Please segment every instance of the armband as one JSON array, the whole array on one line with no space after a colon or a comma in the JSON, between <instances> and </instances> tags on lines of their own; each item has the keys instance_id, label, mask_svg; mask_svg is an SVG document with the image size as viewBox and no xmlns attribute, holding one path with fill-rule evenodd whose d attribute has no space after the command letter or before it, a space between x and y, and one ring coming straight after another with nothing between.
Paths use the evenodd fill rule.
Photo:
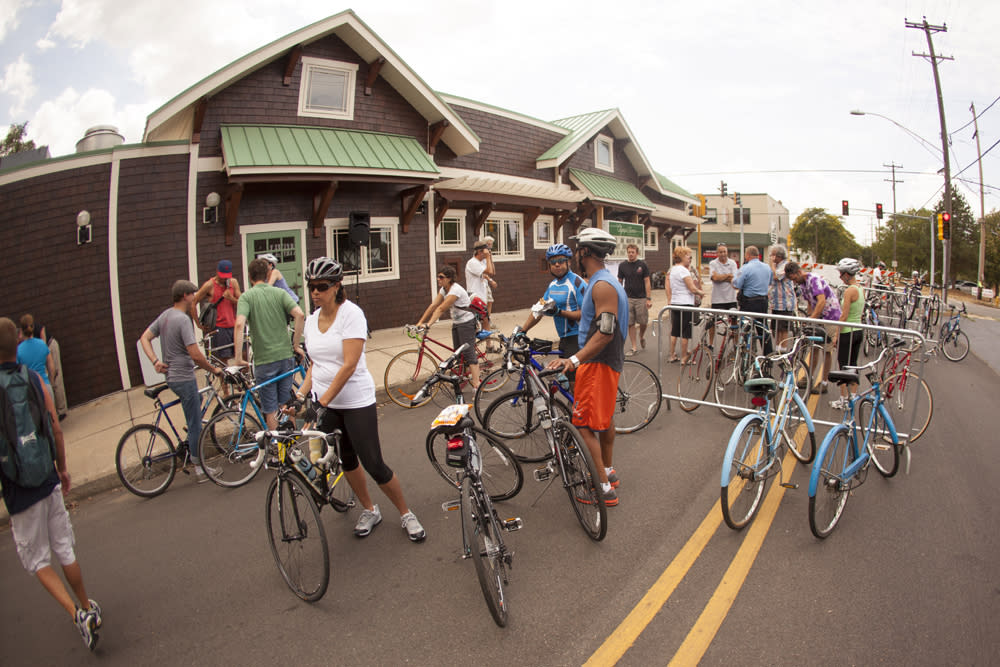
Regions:
<instances>
[{"instance_id":1,"label":"armband","mask_svg":"<svg viewBox=\"0 0 1000 667\"><path fill-rule=\"evenodd\" d=\"M617 319L616 314L609 312L604 312L599 316L598 325L598 331L603 334L608 335L613 335L617 326Z\"/></svg>"}]
</instances>

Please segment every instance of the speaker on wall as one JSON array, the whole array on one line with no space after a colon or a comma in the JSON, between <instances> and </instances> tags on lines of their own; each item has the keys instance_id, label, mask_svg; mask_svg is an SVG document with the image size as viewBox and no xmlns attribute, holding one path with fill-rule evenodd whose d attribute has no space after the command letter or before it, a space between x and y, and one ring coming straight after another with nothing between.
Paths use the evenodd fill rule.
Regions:
<instances>
[{"instance_id":1,"label":"speaker on wall","mask_svg":"<svg viewBox=\"0 0 1000 667\"><path fill-rule=\"evenodd\" d=\"M369 242L370 226L370 213L354 211L349 213L349 238L352 244L357 245L367 245Z\"/></svg>"}]
</instances>

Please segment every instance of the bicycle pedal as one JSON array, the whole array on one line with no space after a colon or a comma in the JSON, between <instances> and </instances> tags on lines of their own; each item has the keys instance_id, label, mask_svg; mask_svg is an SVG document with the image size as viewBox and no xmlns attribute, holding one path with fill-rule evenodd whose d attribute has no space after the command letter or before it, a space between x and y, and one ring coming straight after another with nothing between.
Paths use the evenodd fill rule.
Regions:
<instances>
[{"instance_id":1,"label":"bicycle pedal","mask_svg":"<svg viewBox=\"0 0 1000 667\"><path fill-rule=\"evenodd\" d=\"M541 482L547 481L551 478L553 471L549 467L545 466L537 469L533 471L533 476L536 481Z\"/></svg>"},{"instance_id":2,"label":"bicycle pedal","mask_svg":"<svg viewBox=\"0 0 1000 667\"><path fill-rule=\"evenodd\" d=\"M501 524L503 528L507 531L515 531L519 530L523 527L523 523L521 517L514 517L501 520Z\"/></svg>"},{"instance_id":3,"label":"bicycle pedal","mask_svg":"<svg viewBox=\"0 0 1000 667\"><path fill-rule=\"evenodd\" d=\"M782 488L794 490L799 488L797 487L800 486L796 483L789 482L785 482L780 485Z\"/></svg>"},{"instance_id":4,"label":"bicycle pedal","mask_svg":"<svg viewBox=\"0 0 1000 667\"><path fill-rule=\"evenodd\" d=\"M453 500L442 503L441 508L444 512L454 511L459 509L461 505L461 500Z\"/></svg>"}]
</instances>

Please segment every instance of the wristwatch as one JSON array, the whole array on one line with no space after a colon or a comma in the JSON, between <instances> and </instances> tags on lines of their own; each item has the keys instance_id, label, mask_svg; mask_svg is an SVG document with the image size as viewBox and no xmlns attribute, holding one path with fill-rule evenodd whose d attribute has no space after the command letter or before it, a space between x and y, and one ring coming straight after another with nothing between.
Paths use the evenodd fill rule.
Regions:
<instances>
[{"instance_id":1,"label":"wristwatch","mask_svg":"<svg viewBox=\"0 0 1000 667\"><path fill-rule=\"evenodd\" d=\"M580 364L580 361L576 355L574 354L569 357L569 359L575 368L578 368Z\"/></svg>"}]
</instances>

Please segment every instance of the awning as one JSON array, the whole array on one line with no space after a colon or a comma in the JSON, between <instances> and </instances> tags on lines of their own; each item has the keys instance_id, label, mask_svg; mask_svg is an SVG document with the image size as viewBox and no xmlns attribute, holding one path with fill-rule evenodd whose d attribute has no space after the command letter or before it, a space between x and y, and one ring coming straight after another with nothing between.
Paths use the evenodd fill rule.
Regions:
<instances>
[{"instance_id":1,"label":"awning","mask_svg":"<svg viewBox=\"0 0 1000 667\"><path fill-rule=\"evenodd\" d=\"M584 193L548 182L497 175L491 176L477 174L461 176L444 180L434 185L433 189L448 201L479 201L495 203L563 209L572 209L587 196Z\"/></svg>"},{"instance_id":2,"label":"awning","mask_svg":"<svg viewBox=\"0 0 1000 667\"><path fill-rule=\"evenodd\" d=\"M245 176L318 176L335 179L339 176L361 176L435 179L440 172L428 154L413 137L333 128L275 125L223 125L221 129L224 166L230 178Z\"/></svg>"},{"instance_id":3,"label":"awning","mask_svg":"<svg viewBox=\"0 0 1000 667\"><path fill-rule=\"evenodd\" d=\"M626 208L648 211L652 211L657 207L638 188L630 183L615 178L577 169L569 169L570 181L587 194L588 198L597 203L603 203Z\"/></svg>"}]
</instances>

